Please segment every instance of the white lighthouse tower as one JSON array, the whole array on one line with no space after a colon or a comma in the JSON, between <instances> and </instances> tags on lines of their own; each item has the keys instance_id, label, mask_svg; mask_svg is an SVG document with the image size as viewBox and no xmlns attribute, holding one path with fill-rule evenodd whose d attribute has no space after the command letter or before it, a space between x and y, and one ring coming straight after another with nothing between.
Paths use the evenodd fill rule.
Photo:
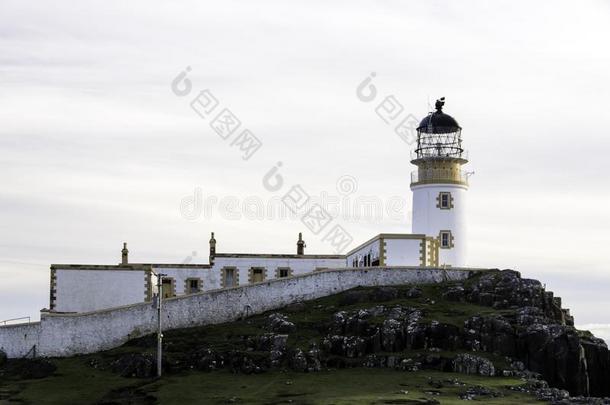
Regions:
<instances>
[{"instance_id":1,"label":"white lighthouse tower","mask_svg":"<svg viewBox=\"0 0 610 405\"><path fill-rule=\"evenodd\" d=\"M412 232L432 237L439 247L438 264L442 266L465 267L467 262L466 225L464 216L469 177L462 171L462 166L468 162L466 153L462 147L461 128L455 119L443 112L444 97L436 101L436 110L423 119L417 129L418 136L416 149L412 154L412 162L418 169L411 175L411 190L413 191Z\"/></svg>"}]
</instances>

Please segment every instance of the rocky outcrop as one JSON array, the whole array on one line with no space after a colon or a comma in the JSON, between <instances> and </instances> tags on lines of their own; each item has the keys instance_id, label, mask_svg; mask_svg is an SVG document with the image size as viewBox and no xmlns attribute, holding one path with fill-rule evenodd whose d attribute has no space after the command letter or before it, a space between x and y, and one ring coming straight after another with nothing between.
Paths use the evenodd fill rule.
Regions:
<instances>
[{"instance_id":1,"label":"rocky outcrop","mask_svg":"<svg viewBox=\"0 0 610 405\"><path fill-rule=\"evenodd\" d=\"M610 396L610 356L605 342L601 339L590 336L582 336L579 343L584 350L584 359L587 365L589 389L589 394L596 396Z\"/></svg>"},{"instance_id":2,"label":"rocky outcrop","mask_svg":"<svg viewBox=\"0 0 610 405\"><path fill-rule=\"evenodd\" d=\"M485 376L495 376L495 368L492 362L487 359L470 354L459 354L453 361L453 371L465 374L473 374Z\"/></svg>"},{"instance_id":3,"label":"rocky outcrop","mask_svg":"<svg viewBox=\"0 0 610 405\"><path fill-rule=\"evenodd\" d=\"M499 316L483 317L471 320L464 325L470 334L469 345L471 349L489 351L513 357L523 362L527 369L541 374L551 386L566 390L575 395L610 396L610 356L606 345L601 339L583 337L573 326L573 320L568 311L561 308L561 299L554 297L552 292L545 291L540 282L536 280L522 279L517 271L506 270L499 272L495 272L482 276L467 293L467 301L502 309L514 309L514 320Z\"/></svg>"},{"instance_id":4,"label":"rocky outcrop","mask_svg":"<svg viewBox=\"0 0 610 405\"><path fill-rule=\"evenodd\" d=\"M573 319L567 310L561 308L561 300L546 290L539 281L521 278L520 273L512 270L490 272L469 283L449 285L442 295L445 300L456 302L467 302L494 308L503 313L468 318L462 328L433 321L428 323L421 322L423 315L421 311L411 308L386 308L379 306L353 313L340 312L335 314L331 327L334 335L326 337L322 346L333 354L349 357L359 357L380 352L394 352L435 347L450 351L465 349L474 352L485 352L508 357L523 364L524 369L541 375L551 386L568 391L574 395L610 396L610 356L606 345L603 341L582 334L573 327ZM372 298L372 294L361 291L352 291L343 301L347 303L356 303ZM454 368L471 372L470 357L459 356L454 361ZM385 318L382 324L372 327L367 319L380 316ZM421 291L412 288L407 294L414 297L421 297ZM377 295L389 299L397 294L389 291ZM379 358L369 359L368 363L385 364ZM485 372L494 367L484 367Z\"/></svg>"},{"instance_id":5,"label":"rocky outcrop","mask_svg":"<svg viewBox=\"0 0 610 405\"><path fill-rule=\"evenodd\" d=\"M274 313L268 316L268 328L271 332L284 333L289 333L295 331L295 327L294 323L288 321L286 316L282 314L278 313Z\"/></svg>"},{"instance_id":6,"label":"rocky outcrop","mask_svg":"<svg viewBox=\"0 0 610 405\"><path fill-rule=\"evenodd\" d=\"M437 287L395 287L359 288L341 294L329 305L297 303L259 319L260 335L239 336L228 351L224 343L214 349L204 345L185 355L175 355L165 360L172 369L213 370L226 367L235 372L257 373L273 367L289 368L304 372L313 372L326 368L353 367L376 367L410 371L430 369L488 376L497 375L518 376L548 383L535 387L533 381L528 388L543 400L562 401L571 396L610 396L610 355L605 343L589 334L576 330L569 312L561 307L561 300L546 290L539 281L522 278L517 271L488 271L463 282L449 283L441 289ZM150 359L129 357L116 363L115 367L124 375L146 375ZM494 393L464 392L464 399L481 398ZM321 322L318 310L326 314ZM303 339L302 335L315 337ZM306 319L312 314L314 320Z\"/></svg>"}]
</instances>

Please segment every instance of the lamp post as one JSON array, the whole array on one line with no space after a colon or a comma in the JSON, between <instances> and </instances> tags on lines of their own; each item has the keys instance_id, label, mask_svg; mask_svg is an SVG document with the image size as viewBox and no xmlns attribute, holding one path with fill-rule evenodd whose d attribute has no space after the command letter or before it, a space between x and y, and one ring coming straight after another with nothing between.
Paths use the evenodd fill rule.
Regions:
<instances>
[{"instance_id":1,"label":"lamp post","mask_svg":"<svg viewBox=\"0 0 610 405\"><path fill-rule=\"evenodd\" d=\"M157 275L157 340L157 376L160 378L162 375L162 341L163 337L162 330L162 318L161 314L162 308L162 283L163 277L167 275L159 272Z\"/></svg>"}]
</instances>

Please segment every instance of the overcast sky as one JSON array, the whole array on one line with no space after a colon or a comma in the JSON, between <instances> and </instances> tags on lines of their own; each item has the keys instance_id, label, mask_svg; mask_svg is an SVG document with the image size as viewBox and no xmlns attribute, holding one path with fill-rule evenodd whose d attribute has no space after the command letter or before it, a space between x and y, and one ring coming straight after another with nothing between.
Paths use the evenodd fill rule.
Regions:
<instances>
[{"instance_id":1,"label":"overcast sky","mask_svg":"<svg viewBox=\"0 0 610 405\"><path fill-rule=\"evenodd\" d=\"M304 231L308 253L332 253L334 248L311 233L298 219L256 218L247 207L268 203L282 194L265 190L261 178L278 162L287 187L298 183L312 196L326 193L355 199L376 197L385 203L401 198L407 205L371 222L341 215L334 220L353 236L355 245L381 232L410 232L410 145L376 114L375 107L390 94L405 108L400 116L424 117L437 97L447 97L445 111L455 117L463 128L464 145L470 151L470 184L468 213L470 264L479 267L517 268L526 277L541 279L572 311L579 325L593 324L597 333L610 338L609 197L608 180L610 115L606 111L610 89L610 3L603 1L562 2L558 1L344 1L225 1L180 3L142 1L38 2L4 0L0 4L0 275L0 320L27 315L38 317L38 310L48 306L50 263L118 263L122 241L127 241L133 262L206 262L209 233L215 230L219 252L294 252L297 232ZM205 88L263 143L248 161L191 109L190 102ZM217 204L207 213L185 216L180 203L199 194L202 201L232 201L231 214ZM356 87L373 72L377 98L368 104L356 97ZM186 96L175 96L170 83L188 66L192 91ZM338 195L337 180L347 178L353 188Z\"/></svg>"}]
</instances>

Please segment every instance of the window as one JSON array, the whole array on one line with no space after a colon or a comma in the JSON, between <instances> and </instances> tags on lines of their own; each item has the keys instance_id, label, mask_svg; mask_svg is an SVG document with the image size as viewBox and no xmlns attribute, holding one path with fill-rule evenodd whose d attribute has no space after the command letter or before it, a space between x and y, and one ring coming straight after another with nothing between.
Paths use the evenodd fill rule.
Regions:
<instances>
[{"instance_id":1,"label":"window","mask_svg":"<svg viewBox=\"0 0 610 405\"><path fill-rule=\"evenodd\" d=\"M264 281L264 269L260 268L252 268L251 271L251 282L254 283L260 282Z\"/></svg>"},{"instance_id":2,"label":"window","mask_svg":"<svg viewBox=\"0 0 610 405\"><path fill-rule=\"evenodd\" d=\"M223 271L224 275L223 279L224 283L224 287L233 287L238 285L237 280L236 268L224 268Z\"/></svg>"},{"instance_id":3,"label":"window","mask_svg":"<svg viewBox=\"0 0 610 405\"><path fill-rule=\"evenodd\" d=\"M174 282L173 278L164 277L162 280L162 286L161 284L162 293L161 291L162 297L163 299L170 298L175 296Z\"/></svg>"},{"instance_id":4,"label":"window","mask_svg":"<svg viewBox=\"0 0 610 405\"><path fill-rule=\"evenodd\" d=\"M438 201L437 208L444 209L449 209L453 208L453 201L452 196L450 192L440 192L438 197L437 200Z\"/></svg>"},{"instance_id":5,"label":"window","mask_svg":"<svg viewBox=\"0 0 610 405\"><path fill-rule=\"evenodd\" d=\"M290 272L288 268L279 268L278 271L278 278L284 278L289 276L289 272Z\"/></svg>"},{"instance_id":6,"label":"window","mask_svg":"<svg viewBox=\"0 0 610 405\"><path fill-rule=\"evenodd\" d=\"M191 279L187 279L186 282L186 293L189 294L197 293L201 291L201 280L193 278Z\"/></svg>"},{"instance_id":7,"label":"window","mask_svg":"<svg viewBox=\"0 0 610 405\"><path fill-rule=\"evenodd\" d=\"M453 238L451 232L452 231L440 231L439 236L439 238L440 248L447 249L452 248L453 246Z\"/></svg>"}]
</instances>

